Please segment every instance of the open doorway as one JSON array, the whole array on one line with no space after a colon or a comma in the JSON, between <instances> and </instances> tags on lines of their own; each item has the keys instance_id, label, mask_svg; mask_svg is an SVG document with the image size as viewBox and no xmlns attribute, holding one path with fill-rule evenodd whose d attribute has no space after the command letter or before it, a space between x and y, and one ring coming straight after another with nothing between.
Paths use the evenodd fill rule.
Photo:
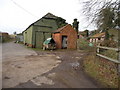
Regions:
<instances>
[{"instance_id":1,"label":"open doorway","mask_svg":"<svg viewBox=\"0 0 120 90\"><path fill-rule=\"evenodd\" d=\"M62 47L63 49L67 49L67 36L62 36Z\"/></svg>"}]
</instances>

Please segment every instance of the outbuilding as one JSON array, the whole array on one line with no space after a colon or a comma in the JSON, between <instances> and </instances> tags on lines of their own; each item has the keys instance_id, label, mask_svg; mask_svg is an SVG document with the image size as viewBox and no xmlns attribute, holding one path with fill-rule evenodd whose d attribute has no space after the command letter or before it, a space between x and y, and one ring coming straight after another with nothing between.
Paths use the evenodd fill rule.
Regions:
<instances>
[{"instance_id":1,"label":"outbuilding","mask_svg":"<svg viewBox=\"0 0 120 90\"><path fill-rule=\"evenodd\" d=\"M0 43L5 41L9 39L10 39L10 37L8 33L6 32L0 32Z\"/></svg>"},{"instance_id":2,"label":"outbuilding","mask_svg":"<svg viewBox=\"0 0 120 90\"><path fill-rule=\"evenodd\" d=\"M77 47L77 34L76 30L74 30L72 26L70 24L66 24L68 25L61 27L63 28L60 28L55 31L54 32L52 36L56 43L56 48L59 49L76 49Z\"/></svg>"},{"instance_id":3,"label":"outbuilding","mask_svg":"<svg viewBox=\"0 0 120 90\"><path fill-rule=\"evenodd\" d=\"M24 44L28 46L29 47L42 48L43 47L43 43L47 38L51 38L52 34L50 33L58 28L56 21L57 16L56 18L56 16L50 13L48 13L40 19L33 23L24 31L23 32L24 40Z\"/></svg>"},{"instance_id":4,"label":"outbuilding","mask_svg":"<svg viewBox=\"0 0 120 90\"><path fill-rule=\"evenodd\" d=\"M98 43L104 41L105 37L105 33L104 32L102 33L98 33L90 37L90 42L93 43Z\"/></svg>"},{"instance_id":5,"label":"outbuilding","mask_svg":"<svg viewBox=\"0 0 120 90\"><path fill-rule=\"evenodd\" d=\"M19 42L23 43L23 35L24 34L20 33L16 35L16 42L18 42L19 44Z\"/></svg>"},{"instance_id":6,"label":"outbuilding","mask_svg":"<svg viewBox=\"0 0 120 90\"><path fill-rule=\"evenodd\" d=\"M62 24L65 20L61 18L50 13L48 13L40 19L30 25L27 29L23 31L24 40L24 44L30 47L41 48L43 48L43 43L47 38L51 38L52 36L52 32L59 28L60 26L61 28L60 24ZM66 25L65 21L64 24ZM64 21L61 21L62 20Z\"/></svg>"}]
</instances>

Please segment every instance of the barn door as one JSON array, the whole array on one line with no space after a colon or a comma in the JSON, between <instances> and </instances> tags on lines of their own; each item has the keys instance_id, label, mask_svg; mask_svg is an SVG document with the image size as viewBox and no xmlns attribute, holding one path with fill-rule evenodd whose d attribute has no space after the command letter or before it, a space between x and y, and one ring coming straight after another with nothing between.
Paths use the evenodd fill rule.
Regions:
<instances>
[{"instance_id":1,"label":"barn door","mask_svg":"<svg viewBox=\"0 0 120 90\"><path fill-rule=\"evenodd\" d=\"M65 49L67 48L67 36L62 36L62 48Z\"/></svg>"},{"instance_id":2,"label":"barn door","mask_svg":"<svg viewBox=\"0 0 120 90\"><path fill-rule=\"evenodd\" d=\"M42 48L43 47L44 35L42 32L36 32L35 39L35 47L38 48Z\"/></svg>"}]
</instances>

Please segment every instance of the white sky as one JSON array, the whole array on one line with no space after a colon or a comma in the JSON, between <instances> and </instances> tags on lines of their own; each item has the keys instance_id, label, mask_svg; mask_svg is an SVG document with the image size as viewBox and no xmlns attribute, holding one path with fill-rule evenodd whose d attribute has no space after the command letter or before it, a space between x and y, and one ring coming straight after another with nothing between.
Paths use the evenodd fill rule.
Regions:
<instances>
[{"instance_id":1,"label":"white sky","mask_svg":"<svg viewBox=\"0 0 120 90\"><path fill-rule=\"evenodd\" d=\"M86 29L91 30L96 29L91 26L87 28L85 27L88 25L84 15L82 13L82 4L80 4L80 0L0 0L0 31L5 32L7 32L11 34L15 31L18 33L20 33L24 30L31 24L42 17L43 16L49 12L57 16L64 18L70 24L72 24L74 18L77 18L79 22L79 30L82 31ZM24 9L26 10L23 10Z\"/></svg>"}]
</instances>

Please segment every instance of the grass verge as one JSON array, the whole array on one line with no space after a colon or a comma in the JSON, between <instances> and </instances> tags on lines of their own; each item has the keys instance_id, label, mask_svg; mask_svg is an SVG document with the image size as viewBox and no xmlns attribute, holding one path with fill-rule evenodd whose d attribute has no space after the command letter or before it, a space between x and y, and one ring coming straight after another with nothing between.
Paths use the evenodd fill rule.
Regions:
<instances>
[{"instance_id":1,"label":"grass verge","mask_svg":"<svg viewBox=\"0 0 120 90\"><path fill-rule=\"evenodd\" d=\"M108 61L101 58L101 59L95 56L95 54L90 54L92 55L88 55L88 58L87 56L83 62L84 66L84 68L85 72L89 75L94 78L99 82L102 83L100 84L108 88L118 88L118 77L117 68L116 64L113 63Z\"/></svg>"}]
</instances>

